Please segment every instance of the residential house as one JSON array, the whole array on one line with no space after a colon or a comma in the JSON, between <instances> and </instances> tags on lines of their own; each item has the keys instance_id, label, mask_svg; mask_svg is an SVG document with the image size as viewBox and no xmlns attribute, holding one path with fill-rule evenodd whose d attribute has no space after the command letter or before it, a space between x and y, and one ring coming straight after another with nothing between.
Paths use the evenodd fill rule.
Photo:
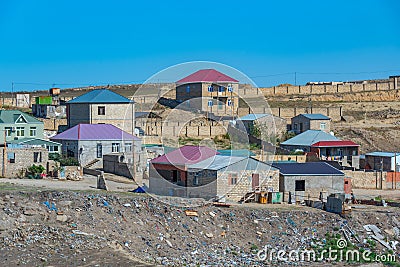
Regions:
<instances>
[{"instance_id":1,"label":"residential house","mask_svg":"<svg viewBox=\"0 0 400 267\"><path fill-rule=\"evenodd\" d=\"M366 153L365 156L365 169L370 169L378 171L400 171L400 153L386 152L372 152L370 153Z\"/></svg>"},{"instance_id":2,"label":"residential house","mask_svg":"<svg viewBox=\"0 0 400 267\"><path fill-rule=\"evenodd\" d=\"M327 132L330 132L330 127L331 119L328 117L324 115L320 114L299 114L291 119L291 130L297 134L302 133L308 130L319 130Z\"/></svg>"},{"instance_id":3,"label":"residential house","mask_svg":"<svg viewBox=\"0 0 400 267\"><path fill-rule=\"evenodd\" d=\"M275 116L271 114L249 114L239 118L235 122L236 128L247 132L247 133L256 137L261 137L265 140L265 138L273 136L277 137L282 135L287 129L287 123L285 119Z\"/></svg>"},{"instance_id":4,"label":"residential house","mask_svg":"<svg viewBox=\"0 0 400 267\"><path fill-rule=\"evenodd\" d=\"M60 102L57 96L53 98L53 96L39 96L35 97L35 104L32 104L32 113L35 117L46 118L66 118L66 106L65 102Z\"/></svg>"},{"instance_id":5,"label":"residential house","mask_svg":"<svg viewBox=\"0 0 400 267\"><path fill-rule=\"evenodd\" d=\"M307 163L274 163L273 166L279 169L279 191L284 193L284 200L288 202L289 191L297 201L301 201L305 199L318 200L322 191L324 197L325 197L333 193L344 193L345 183L344 184L345 175L344 173L325 162L309 162Z\"/></svg>"},{"instance_id":6,"label":"residential house","mask_svg":"<svg viewBox=\"0 0 400 267\"><path fill-rule=\"evenodd\" d=\"M340 140L336 141L321 141L311 145L311 152L316 154L319 159L329 161L333 161L340 162L341 166L353 167L359 169L360 165L360 146L352 141L348 140Z\"/></svg>"},{"instance_id":7,"label":"residential house","mask_svg":"<svg viewBox=\"0 0 400 267\"><path fill-rule=\"evenodd\" d=\"M278 170L265 163L249 157L243 157L219 155L217 151L206 147L189 146L185 146L176 150L154 159L151 161L149 183L150 192L160 195L164 195L186 197L200 197L206 199L224 199L227 201L237 202L244 197L246 193L254 191L258 187L263 187L267 191L278 191Z\"/></svg>"},{"instance_id":8,"label":"residential house","mask_svg":"<svg viewBox=\"0 0 400 267\"><path fill-rule=\"evenodd\" d=\"M0 166L0 172L3 177L24 177L26 170L34 164L37 165L41 165L44 167L46 167L48 160L48 152L46 148L40 147L6 147L8 148L1 147L0 152L3 158L2 158Z\"/></svg>"},{"instance_id":9,"label":"residential house","mask_svg":"<svg viewBox=\"0 0 400 267\"><path fill-rule=\"evenodd\" d=\"M141 148L142 144L141 139L126 132L111 124L79 124L51 138L51 141L57 142L62 144L62 154L76 158L83 167L103 167L103 155L114 153L124 153L127 159L129 154L132 154L132 159L135 158L135 161L142 162Z\"/></svg>"},{"instance_id":10,"label":"residential house","mask_svg":"<svg viewBox=\"0 0 400 267\"><path fill-rule=\"evenodd\" d=\"M239 100L238 93L239 81L214 69L202 69L183 78L176 82L176 100L182 103L185 107L211 113L218 115L223 115L232 116L237 115Z\"/></svg>"},{"instance_id":11,"label":"residential house","mask_svg":"<svg viewBox=\"0 0 400 267\"><path fill-rule=\"evenodd\" d=\"M131 100L118 94L106 89L96 89L88 92L67 102L67 118L68 128L71 128L79 124L112 124L121 129L133 135L134 134L135 124L134 101Z\"/></svg>"},{"instance_id":12,"label":"residential house","mask_svg":"<svg viewBox=\"0 0 400 267\"><path fill-rule=\"evenodd\" d=\"M5 141L8 142L15 140L29 138L44 138L44 124L40 121L33 117L25 113L18 110L0 110L0 128L1 134L5 137Z\"/></svg>"},{"instance_id":13,"label":"residential house","mask_svg":"<svg viewBox=\"0 0 400 267\"><path fill-rule=\"evenodd\" d=\"M333 135L320 130L308 130L292 138L285 141L280 144L281 148L286 149L290 151L301 150L305 152L310 152L311 150L311 146L316 143L322 141L339 141L339 139L334 136Z\"/></svg>"}]
</instances>

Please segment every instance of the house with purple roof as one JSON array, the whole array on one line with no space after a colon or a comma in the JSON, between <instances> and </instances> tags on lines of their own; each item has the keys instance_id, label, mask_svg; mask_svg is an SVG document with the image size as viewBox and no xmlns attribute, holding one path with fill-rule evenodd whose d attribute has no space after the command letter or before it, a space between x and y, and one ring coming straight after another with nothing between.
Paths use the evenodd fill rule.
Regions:
<instances>
[{"instance_id":1,"label":"house with purple roof","mask_svg":"<svg viewBox=\"0 0 400 267\"><path fill-rule=\"evenodd\" d=\"M128 164L131 164L139 168L144 160L144 156L142 154L142 143L141 139L128 133L113 125L109 124L79 124L51 138L51 140L62 144L62 154L76 158L83 167L95 167L99 168L103 167L103 156L109 154L120 155L122 160Z\"/></svg>"}]
</instances>

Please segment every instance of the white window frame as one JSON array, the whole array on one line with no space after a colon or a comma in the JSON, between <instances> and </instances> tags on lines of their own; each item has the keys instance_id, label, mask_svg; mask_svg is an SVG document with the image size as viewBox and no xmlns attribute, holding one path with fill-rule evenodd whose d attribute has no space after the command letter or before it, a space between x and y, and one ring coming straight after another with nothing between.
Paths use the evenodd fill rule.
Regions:
<instances>
[{"instance_id":1,"label":"white window frame","mask_svg":"<svg viewBox=\"0 0 400 267\"><path fill-rule=\"evenodd\" d=\"M112 153L119 153L120 151L120 143L112 143Z\"/></svg>"},{"instance_id":2,"label":"white window frame","mask_svg":"<svg viewBox=\"0 0 400 267\"><path fill-rule=\"evenodd\" d=\"M18 126L17 128L16 126L16 135L17 137L21 137L25 136L25 127Z\"/></svg>"},{"instance_id":3,"label":"white window frame","mask_svg":"<svg viewBox=\"0 0 400 267\"><path fill-rule=\"evenodd\" d=\"M38 129L35 127L30 127L29 132L29 136L31 137L35 137L37 132L36 130Z\"/></svg>"}]
</instances>

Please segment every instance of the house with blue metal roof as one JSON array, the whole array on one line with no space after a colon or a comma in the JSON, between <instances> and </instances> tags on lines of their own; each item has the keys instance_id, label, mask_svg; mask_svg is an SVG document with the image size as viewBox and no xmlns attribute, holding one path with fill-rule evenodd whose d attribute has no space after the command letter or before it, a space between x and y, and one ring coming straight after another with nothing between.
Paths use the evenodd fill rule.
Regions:
<instances>
[{"instance_id":1,"label":"house with blue metal roof","mask_svg":"<svg viewBox=\"0 0 400 267\"><path fill-rule=\"evenodd\" d=\"M294 196L296 201L302 201L308 198L316 201L319 197L321 192L326 196L335 193L344 193L345 174L329 164L325 162L308 162L306 163L274 163L273 166L279 170L279 191L284 193L284 200L287 201L289 197L289 193Z\"/></svg>"},{"instance_id":2,"label":"house with blue metal roof","mask_svg":"<svg viewBox=\"0 0 400 267\"><path fill-rule=\"evenodd\" d=\"M107 89L97 89L88 92L71 100L66 103L67 107L67 118L68 128L71 128L79 124L111 124L131 134L134 134L135 124L134 101Z\"/></svg>"},{"instance_id":3,"label":"house with blue metal roof","mask_svg":"<svg viewBox=\"0 0 400 267\"><path fill-rule=\"evenodd\" d=\"M370 169L380 171L400 171L400 153L388 152L381 152L375 151L377 152L366 153L365 156L365 169Z\"/></svg>"},{"instance_id":4,"label":"house with blue metal roof","mask_svg":"<svg viewBox=\"0 0 400 267\"><path fill-rule=\"evenodd\" d=\"M305 152L310 152L311 148L312 145L318 142L325 141L338 141L339 139L331 134L324 131L318 130L308 130L298 135L297 135L292 138L285 141L280 144L281 147L290 151L301 150Z\"/></svg>"},{"instance_id":5,"label":"house with blue metal roof","mask_svg":"<svg viewBox=\"0 0 400 267\"><path fill-rule=\"evenodd\" d=\"M327 132L331 131L330 130L330 126L331 120L329 117L322 114L299 114L291 119L291 130L297 134L304 132L308 130L319 130Z\"/></svg>"}]
</instances>

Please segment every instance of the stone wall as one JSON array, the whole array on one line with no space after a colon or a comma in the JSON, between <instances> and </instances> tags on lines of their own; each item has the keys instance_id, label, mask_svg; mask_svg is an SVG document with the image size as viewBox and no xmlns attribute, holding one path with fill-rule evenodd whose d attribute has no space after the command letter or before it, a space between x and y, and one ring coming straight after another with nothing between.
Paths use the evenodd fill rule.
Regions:
<instances>
[{"instance_id":1,"label":"stone wall","mask_svg":"<svg viewBox=\"0 0 400 267\"><path fill-rule=\"evenodd\" d=\"M362 92L373 91L381 91L394 90L398 88L398 82L396 87L395 81L388 81L386 82L374 83L352 84L345 84L323 85L317 85L281 86L276 86L264 88L258 88L267 96L272 96L295 95L325 94L344 93Z\"/></svg>"},{"instance_id":2,"label":"stone wall","mask_svg":"<svg viewBox=\"0 0 400 267\"><path fill-rule=\"evenodd\" d=\"M262 107L256 108L258 107L248 108L239 108L238 113L239 117L244 116L251 113L271 113L276 116L286 119L288 124L292 123L291 122L291 118L296 116L300 114L309 113L309 114L314 113L319 113L329 117L334 121L340 121L342 114L342 106L336 107L320 107L302 108L280 107L276 108Z\"/></svg>"},{"instance_id":3,"label":"stone wall","mask_svg":"<svg viewBox=\"0 0 400 267\"><path fill-rule=\"evenodd\" d=\"M16 177L24 174L23 170L25 170L34 164L37 165L41 165L46 168L48 160L48 153L47 149L43 148L27 148L15 149L7 148L4 154L4 148L1 148L0 151L1 155L0 174L3 175L3 171L5 166L5 177ZM14 161L9 159L13 157L11 156L14 155Z\"/></svg>"},{"instance_id":4,"label":"stone wall","mask_svg":"<svg viewBox=\"0 0 400 267\"><path fill-rule=\"evenodd\" d=\"M371 171L367 172L363 171L359 171L343 170L346 176L351 178L352 188L355 189L380 189L382 185L382 190L383 189L386 189L386 182L385 184L387 173L385 172L375 172ZM381 186L381 181L383 181L383 182Z\"/></svg>"}]
</instances>

